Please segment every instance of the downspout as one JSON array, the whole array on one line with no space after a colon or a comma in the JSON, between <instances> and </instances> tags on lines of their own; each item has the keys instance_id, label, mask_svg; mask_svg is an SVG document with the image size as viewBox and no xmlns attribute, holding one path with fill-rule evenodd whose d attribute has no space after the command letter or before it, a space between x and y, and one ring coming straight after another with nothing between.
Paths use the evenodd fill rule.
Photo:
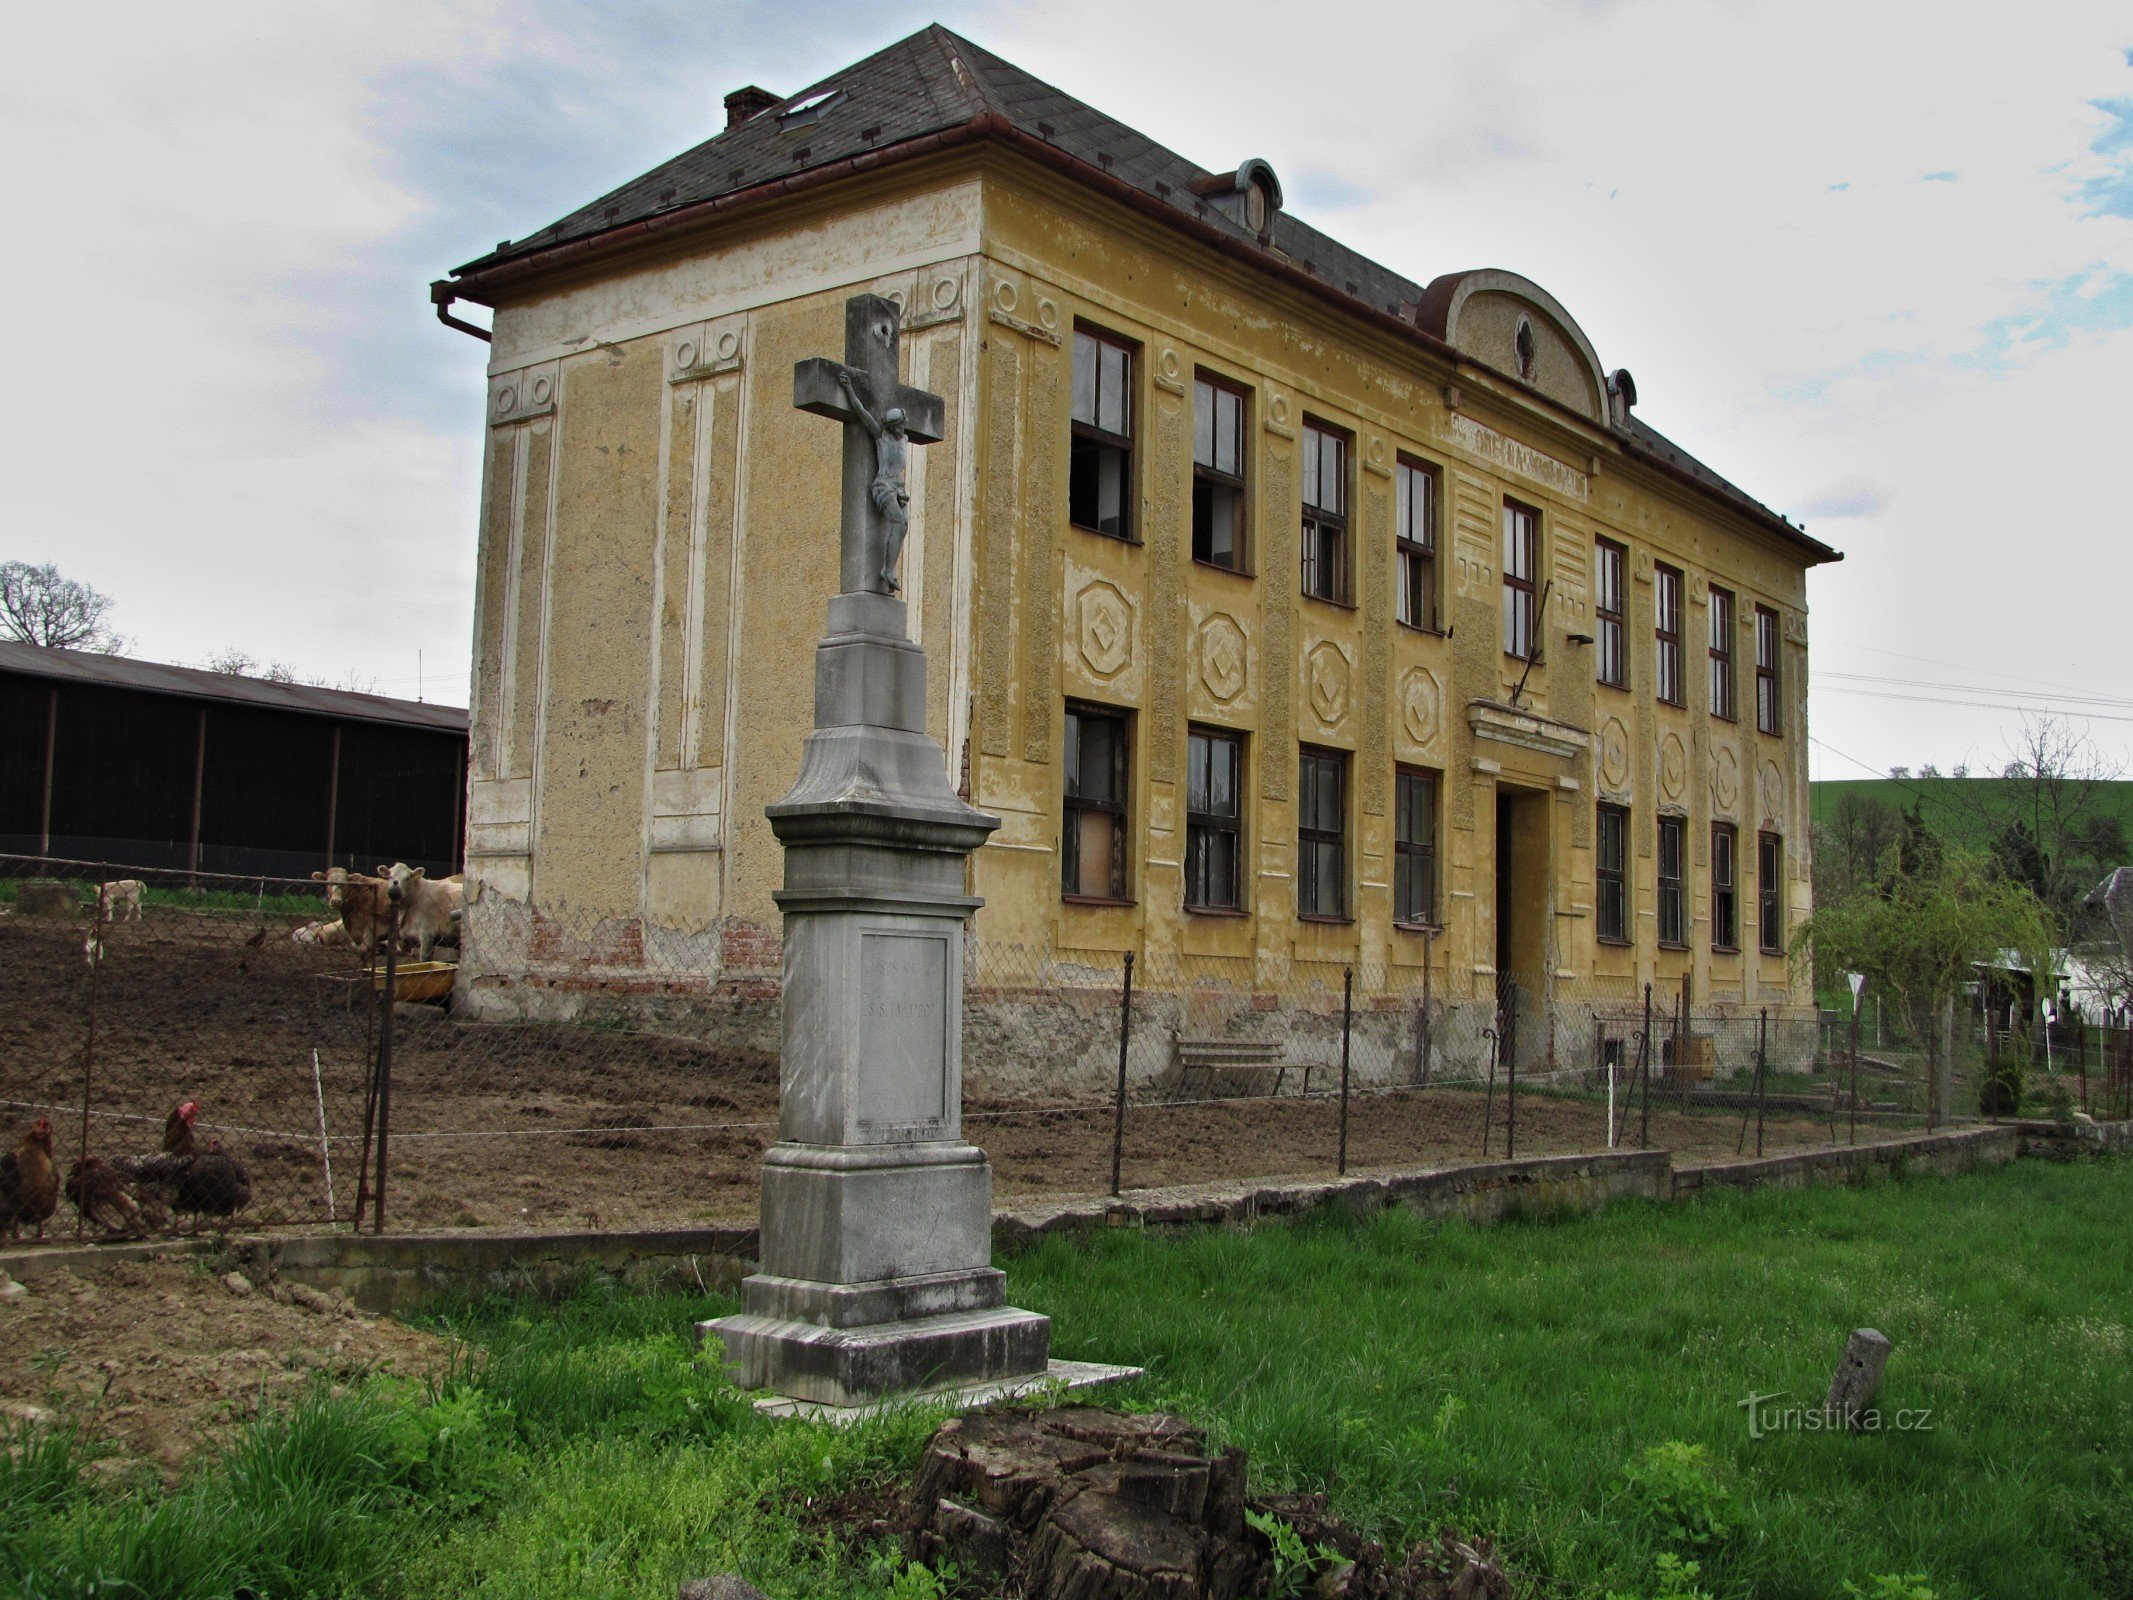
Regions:
<instances>
[{"instance_id":1,"label":"downspout","mask_svg":"<svg viewBox=\"0 0 2133 1600\"><path fill-rule=\"evenodd\" d=\"M449 327L463 332L486 342L492 342L492 332L451 314L450 308L459 297L448 281L439 279L430 286L431 297L439 321Z\"/></svg>"}]
</instances>

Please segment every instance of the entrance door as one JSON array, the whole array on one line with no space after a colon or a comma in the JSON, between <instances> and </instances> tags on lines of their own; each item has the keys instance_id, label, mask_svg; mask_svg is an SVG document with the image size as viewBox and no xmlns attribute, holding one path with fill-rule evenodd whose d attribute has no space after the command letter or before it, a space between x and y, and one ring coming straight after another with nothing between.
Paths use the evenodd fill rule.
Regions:
<instances>
[{"instance_id":1,"label":"entrance door","mask_svg":"<svg viewBox=\"0 0 2133 1600\"><path fill-rule=\"evenodd\" d=\"M1531 1024L1537 1023L1545 994L1549 896L1549 835L1550 796L1546 792L1499 787L1496 802L1495 899L1496 965L1501 1005L1523 1061L1538 1038L1526 1039Z\"/></svg>"}]
</instances>

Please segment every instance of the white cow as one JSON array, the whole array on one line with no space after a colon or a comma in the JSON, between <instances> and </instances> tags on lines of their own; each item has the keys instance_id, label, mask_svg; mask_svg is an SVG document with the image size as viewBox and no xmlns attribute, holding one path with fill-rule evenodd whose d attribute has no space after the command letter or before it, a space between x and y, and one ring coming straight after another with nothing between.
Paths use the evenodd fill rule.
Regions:
<instances>
[{"instance_id":1,"label":"white cow","mask_svg":"<svg viewBox=\"0 0 2133 1600\"><path fill-rule=\"evenodd\" d=\"M437 942L458 943L458 926L464 895L463 875L430 881L422 868L411 868L400 862L388 867L381 866L378 873L386 880L388 897L400 904L400 931L402 938L416 940L419 960L428 961Z\"/></svg>"},{"instance_id":2,"label":"white cow","mask_svg":"<svg viewBox=\"0 0 2133 1600\"><path fill-rule=\"evenodd\" d=\"M142 915L142 898L146 887L143 881L131 878L104 882L98 892L99 919L103 921L129 920L139 922Z\"/></svg>"},{"instance_id":3,"label":"white cow","mask_svg":"<svg viewBox=\"0 0 2133 1600\"><path fill-rule=\"evenodd\" d=\"M345 924L336 918L302 925L291 932L291 940L299 944L324 946L345 945L350 942Z\"/></svg>"}]
</instances>

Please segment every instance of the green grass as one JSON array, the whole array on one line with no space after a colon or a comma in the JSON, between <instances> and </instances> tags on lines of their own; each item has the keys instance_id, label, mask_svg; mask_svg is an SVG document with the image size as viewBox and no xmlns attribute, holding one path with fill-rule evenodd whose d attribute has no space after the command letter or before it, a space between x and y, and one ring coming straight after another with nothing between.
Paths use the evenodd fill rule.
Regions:
<instances>
[{"instance_id":1,"label":"green grass","mask_svg":"<svg viewBox=\"0 0 2133 1600\"><path fill-rule=\"evenodd\" d=\"M160 908L179 910L316 917L326 914L323 884L317 891L270 892L262 895L256 886L252 889L217 889L149 886L143 894L145 912ZM91 880L58 879L72 888L75 900L85 913L94 908L100 883ZM19 898L20 880L0 880L0 905L13 905Z\"/></svg>"},{"instance_id":2,"label":"green grass","mask_svg":"<svg viewBox=\"0 0 2133 1600\"><path fill-rule=\"evenodd\" d=\"M1529 1594L1555 1596L1655 1595L1662 1555L1696 1561L1695 1587L1715 1596L1835 1597L1893 1574L1921 1574L1938 1596L2133 1596L2133 1333L2124 1219L2133 1212L2133 1162L2114 1161L1811 1192L1718 1195L1683 1206L1623 1205L1597 1217L1534 1216L1492 1229L1432 1224L1401 1213L1258 1228L1047 1239L1008 1262L1016 1302L1053 1314L1058 1355L1141 1362L1151 1373L1122 1398L1184 1410L1252 1453L1255 1486L1324 1489L1343 1515L1395 1545L1445 1525L1497 1537ZM173 1492L86 1487L64 1436L27 1439L0 1480L0 1594L152 1593L455 1596L666 1596L688 1574L738 1569L775 1596L890 1595L894 1571L843 1551L805 1511L806 1501L879 1481L911 1462L934 1419L912 1412L849 1431L764 1422L689 1354L681 1330L726 1303L592 1289L560 1308L491 1300L443 1318L475 1351L428 1391L384 1379L269 1420ZM1932 1411L1931 1429L1855 1436L1786 1431L1751 1440L1739 1401L1752 1391L1817 1404L1848 1330L1877 1325L1895 1341L1883 1406ZM903 1573L897 1595L928 1592L922 1574Z\"/></svg>"},{"instance_id":3,"label":"green grass","mask_svg":"<svg viewBox=\"0 0 2133 1600\"><path fill-rule=\"evenodd\" d=\"M1160 1395L1251 1450L1257 1473L1288 1486L1326 1489L1347 1515L1398 1543L1446 1522L1503 1537L1513 1563L1574 1593L1636 1590L1668 1549L1700 1560L1704 1585L1721 1594L1831 1596L1882 1573L1926 1573L1941 1596L2133 1594L2133 1494L2123 1473L2133 1432L2133 1288L2123 1263L2133 1163L2062 1167L2029 1161L2001 1174L1780 1195L1714 1196L1687 1207L1627 1206L1577 1221L1543 1218L1495 1229L1432 1225L1401 1213L1243 1234L1048 1240L1011 1265L1017 1302L1055 1313L1060 1354L1145 1362ZM1799 1431L1750 1440L1740 1399L1776 1391L1818 1405L1847 1331L1876 1325L1895 1341L1883 1405L1933 1411L1932 1430L1851 1438ZM1672 1440L1700 1448L1731 1505L1729 1537L1695 1548L1669 1537L1627 1488L1646 1452Z\"/></svg>"}]
</instances>

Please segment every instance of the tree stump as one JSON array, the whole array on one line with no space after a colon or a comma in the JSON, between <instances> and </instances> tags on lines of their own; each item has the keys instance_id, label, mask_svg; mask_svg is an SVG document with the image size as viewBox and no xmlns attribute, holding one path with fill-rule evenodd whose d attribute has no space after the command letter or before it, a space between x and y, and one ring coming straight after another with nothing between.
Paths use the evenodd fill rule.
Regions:
<instances>
[{"instance_id":1,"label":"tree stump","mask_svg":"<svg viewBox=\"0 0 2133 1600\"><path fill-rule=\"evenodd\" d=\"M1210 1454L1203 1432L1175 1417L1070 1407L1051 1411L985 1410L944 1424L929 1446L913 1484L905 1521L907 1554L936 1568L953 1562L960 1593L1015 1593L1029 1600L1233 1600L1263 1592L1274 1567L1272 1546L1245 1518L1248 1506L1295 1527L1308 1556L1307 1570L1286 1575L1327 1600L1507 1600L1510 1587L1482 1544L1468 1544L1449 1534L1419 1545L1396 1567L1381 1547L1330 1519L1322 1496L1282 1496L1246 1501L1246 1452L1234 1448Z\"/></svg>"}]
</instances>

